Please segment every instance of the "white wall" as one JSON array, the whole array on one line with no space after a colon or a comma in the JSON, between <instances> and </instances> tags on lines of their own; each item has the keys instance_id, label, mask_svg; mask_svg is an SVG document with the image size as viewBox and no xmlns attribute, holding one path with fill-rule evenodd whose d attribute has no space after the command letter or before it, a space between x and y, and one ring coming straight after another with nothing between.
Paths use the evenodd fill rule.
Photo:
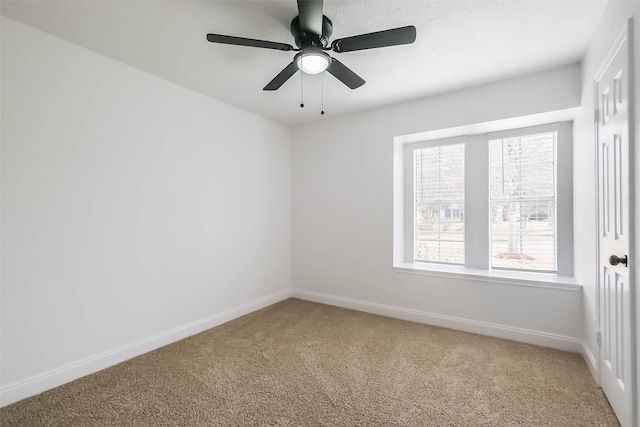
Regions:
<instances>
[{"instance_id":1,"label":"white wall","mask_svg":"<svg viewBox=\"0 0 640 427\"><path fill-rule=\"evenodd\" d=\"M2 187L1 381L3 405L47 388L289 296L291 292L290 130L283 126L200 95L3 17L2 22Z\"/></svg>"},{"instance_id":2,"label":"white wall","mask_svg":"<svg viewBox=\"0 0 640 427\"><path fill-rule=\"evenodd\" d=\"M562 290L401 273L392 269L392 213L393 137L407 134L578 107L580 100L580 67L574 65L526 77L456 92L342 118L327 118L319 123L300 126L293 130L293 282L296 296L454 327L577 350L582 336L582 296L580 290Z\"/></svg>"},{"instance_id":3,"label":"white wall","mask_svg":"<svg viewBox=\"0 0 640 427\"><path fill-rule=\"evenodd\" d=\"M593 114L593 78L612 45L620 33L628 18L634 17L635 92L636 106L635 118L631 118L635 124L635 136L636 146L640 138L640 80L638 76L640 69L640 3L631 1L610 1L601 19L582 65L581 110L574 123L574 212L576 212L574 230L584 230L575 234L575 274L584 284L584 335L586 344L595 357L599 354L596 339L597 320L596 305L596 258L595 161ZM640 212L640 198L638 194L640 187L640 149L635 148L635 155L635 220ZM636 269L636 288L640 281L640 254L636 250L635 261L631 261ZM636 224L636 242L640 241L640 226ZM636 292L637 302L636 306L640 308L640 292ZM636 331L640 333L640 322Z\"/></svg>"}]
</instances>

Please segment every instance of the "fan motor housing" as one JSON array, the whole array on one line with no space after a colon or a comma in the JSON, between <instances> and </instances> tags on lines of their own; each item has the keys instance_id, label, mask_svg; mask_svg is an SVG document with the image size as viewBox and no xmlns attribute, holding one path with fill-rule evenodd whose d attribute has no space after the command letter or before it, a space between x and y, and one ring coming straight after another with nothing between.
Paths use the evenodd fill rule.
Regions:
<instances>
[{"instance_id":1,"label":"fan motor housing","mask_svg":"<svg viewBox=\"0 0 640 427\"><path fill-rule=\"evenodd\" d=\"M333 27L330 19L323 15L322 30L322 34L320 35L305 32L301 27L299 16L294 18L291 23L291 32L299 49L303 49L313 47L322 49L327 48L329 43L328 41L332 33Z\"/></svg>"}]
</instances>

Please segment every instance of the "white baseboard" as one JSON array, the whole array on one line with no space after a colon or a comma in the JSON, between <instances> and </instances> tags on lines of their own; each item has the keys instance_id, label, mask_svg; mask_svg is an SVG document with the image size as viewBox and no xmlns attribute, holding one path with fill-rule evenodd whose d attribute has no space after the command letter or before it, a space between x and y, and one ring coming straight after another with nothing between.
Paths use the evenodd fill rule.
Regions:
<instances>
[{"instance_id":1,"label":"white baseboard","mask_svg":"<svg viewBox=\"0 0 640 427\"><path fill-rule=\"evenodd\" d=\"M490 336L578 353L583 353L582 339L543 332L501 325L410 309L337 296L293 289L293 297L305 300L366 312L400 319L484 335Z\"/></svg>"},{"instance_id":2,"label":"white baseboard","mask_svg":"<svg viewBox=\"0 0 640 427\"><path fill-rule=\"evenodd\" d=\"M263 297L248 302L216 314L207 317L107 351L5 386L0 389L0 407L10 404L114 365L206 330L289 298L293 295L289 289Z\"/></svg>"},{"instance_id":3,"label":"white baseboard","mask_svg":"<svg viewBox=\"0 0 640 427\"><path fill-rule=\"evenodd\" d=\"M590 371L596 383L596 384L600 385L598 370L598 364L595 356L585 341L582 341L582 347L581 352Z\"/></svg>"}]
</instances>

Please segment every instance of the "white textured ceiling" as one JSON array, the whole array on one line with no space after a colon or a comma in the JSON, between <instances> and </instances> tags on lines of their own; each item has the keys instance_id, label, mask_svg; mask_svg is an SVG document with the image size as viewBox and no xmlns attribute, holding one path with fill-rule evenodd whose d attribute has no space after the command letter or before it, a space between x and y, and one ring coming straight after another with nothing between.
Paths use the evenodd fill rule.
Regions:
<instances>
[{"instance_id":1,"label":"white textured ceiling","mask_svg":"<svg viewBox=\"0 0 640 427\"><path fill-rule=\"evenodd\" d=\"M291 61L295 53L216 44L206 42L206 34L211 32L294 44L289 28L290 21L298 14L295 0L277 1L237 1L1 1L1 14L195 91L286 124L295 124L321 119L322 85L324 81L324 107L327 117L404 101L578 62L584 53L606 3L602 1L517 1L411 1L397 0L375 1L324 1L324 12L334 23L333 39L407 25L417 26L417 39L414 44L333 55L366 80L367 84L355 90L349 89L330 75L304 76L304 110L299 107L301 92L300 72L276 92L266 92L261 89Z\"/></svg>"}]
</instances>

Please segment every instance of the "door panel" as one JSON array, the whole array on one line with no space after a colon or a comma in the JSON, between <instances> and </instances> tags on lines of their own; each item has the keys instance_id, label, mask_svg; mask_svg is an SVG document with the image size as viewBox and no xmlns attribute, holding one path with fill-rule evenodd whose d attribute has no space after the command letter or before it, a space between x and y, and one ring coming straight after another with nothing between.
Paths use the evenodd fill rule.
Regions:
<instances>
[{"instance_id":1,"label":"door panel","mask_svg":"<svg viewBox=\"0 0 640 427\"><path fill-rule=\"evenodd\" d=\"M600 271L598 289L600 312L601 343L600 360L600 379L602 387L623 427L631 426L633 418L631 365L634 353L633 326L635 320L632 311L629 267L624 263L610 260L611 254L622 258L629 254L629 98L628 70L629 58L626 30L616 43L594 80L596 107L596 134L598 162L598 195L599 231L598 235L599 267Z\"/></svg>"}]
</instances>

